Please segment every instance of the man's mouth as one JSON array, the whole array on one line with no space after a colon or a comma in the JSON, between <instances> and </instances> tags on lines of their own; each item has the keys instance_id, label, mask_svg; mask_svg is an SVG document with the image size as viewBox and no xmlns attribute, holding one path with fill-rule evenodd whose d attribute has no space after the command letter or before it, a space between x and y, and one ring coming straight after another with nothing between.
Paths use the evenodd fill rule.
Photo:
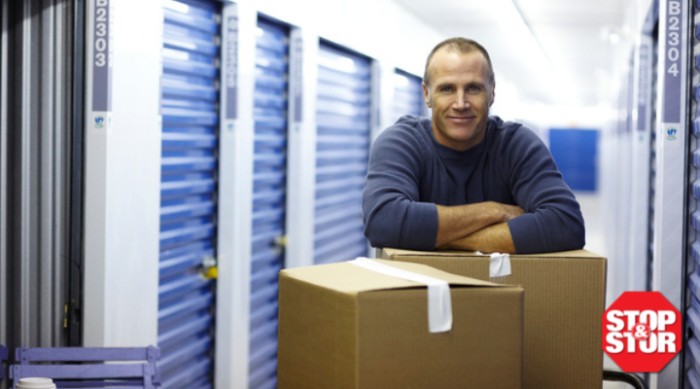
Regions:
<instances>
[{"instance_id":1,"label":"man's mouth","mask_svg":"<svg viewBox=\"0 0 700 389\"><path fill-rule=\"evenodd\" d=\"M452 121L461 122L465 122L474 119L474 116L448 116L448 119Z\"/></svg>"}]
</instances>

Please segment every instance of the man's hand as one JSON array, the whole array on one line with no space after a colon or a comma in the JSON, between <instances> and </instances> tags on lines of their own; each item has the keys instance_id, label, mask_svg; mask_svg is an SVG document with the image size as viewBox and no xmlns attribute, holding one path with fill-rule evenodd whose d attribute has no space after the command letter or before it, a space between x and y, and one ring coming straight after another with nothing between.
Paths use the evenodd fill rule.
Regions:
<instances>
[{"instance_id":1,"label":"man's hand","mask_svg":"<svg viewBox=\"0 0 700 389\"><path fill-rule=\"evenodd\" d=\"M474 251L479 251L487 253L496 252L514 254L515 249L509 227L506 223L500 223L482 229L464 238L458 239L438 248L441 249L448 249Z\"/></svg>"},{"instance_id":2,"label":"man's hand","mask_svg":"<svg viewBox=\"0 0 700 389\"><path fill-rule=\"evenodd\" d=\"M520 207L516 205L505 204L499 203L495 203L500 205L503 209L504 215L504 220L502 220L502 222L506 222L510 220L523 214L524 214L524 210Z\"/></svg>"},{"instance_id":3,"label":"man's hand","mask_svg":"<svg viewBox=\"0 0 700 389\"><path fill-rule=\"evenodd\" d=\"M489 241L488 247L512 248L510 252L514 251L512 238L505 222L523 214L524 210L519 206L504 204L496 202L483 202L479 203L456 206L445 206L437 205L438 219L438 230L435 247L440 248L465 248L464 243L468 242L470 250L497 251L488 249L486 245L482 248L471 248L479 245L480 241ZM457 243L469 237L463 244ZM494 226L493 230L486 228ZM482 234L477 233L485 229ZM450 245L454 242L458 246Z\"/></svg>"}]
</instances>

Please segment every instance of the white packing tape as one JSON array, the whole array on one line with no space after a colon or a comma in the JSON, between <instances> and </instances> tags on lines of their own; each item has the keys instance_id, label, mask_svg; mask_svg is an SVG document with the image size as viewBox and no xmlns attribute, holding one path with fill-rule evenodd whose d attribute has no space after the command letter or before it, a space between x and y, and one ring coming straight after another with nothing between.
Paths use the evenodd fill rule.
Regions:
<instances>
[{"instance_id":1,"label":"white packing tape","mask_svg":"<svg viewBox=\"0 0 700 389\"><path fill-rule=\"evenodd\" d=\"M428 309L429 331L432 333L447 332L451 330L452 326L452 317L451 298L449 285L446 281L401 269L390 266L362 257L348 262L354 265L382 274L415 282L427 285L428 295Z\"/></svg>"},{"instance_id":2,"label":"white packing tape","mask_svg":"<svg viewBox=\"0 0 700 389\"><path fill-rule=\"evenodd\" d=\"M490 278L499 277L504 277L510 275L511 273L510 255L506 253L503 254L495 252L490 255Z\"/></svg>"}]
</instances>

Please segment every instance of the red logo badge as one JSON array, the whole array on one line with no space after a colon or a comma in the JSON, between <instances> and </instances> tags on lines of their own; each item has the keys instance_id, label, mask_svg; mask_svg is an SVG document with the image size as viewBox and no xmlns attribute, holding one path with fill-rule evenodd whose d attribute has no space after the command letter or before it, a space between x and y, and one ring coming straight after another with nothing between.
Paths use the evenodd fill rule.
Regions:
<instances>
[{"instance_id":1,"label":"red logo badge","mask_svg":"<svg viewBox=\"0 0 700 389\"><path fill-rule=\"evenodd\" d=\"M652 292L625 292L604 312L602 323L603 349L612 360L625 372L645 372L656 373L663 369L682 348L682 318L680 312L658 291Z\"/></svg>"}]
</instances>

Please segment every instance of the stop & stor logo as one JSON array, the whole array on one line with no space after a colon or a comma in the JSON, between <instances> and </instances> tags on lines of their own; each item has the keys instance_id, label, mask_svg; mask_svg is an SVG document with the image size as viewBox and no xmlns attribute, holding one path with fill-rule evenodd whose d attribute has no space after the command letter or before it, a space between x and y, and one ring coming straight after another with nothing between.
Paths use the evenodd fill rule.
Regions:
<instances>
[{"instance_id":1,"label":"stop & stor logo","mask_svg":"<svg viewBox=\"0 0 700 389\"><path fill-rule=\"evenodd\" d=\"M682 321L680 312L658 291L651 292L624 292L604 313L602 323L603 349L610 358L625 372L643 372L656 373L664 368L682 348Z\"/></svg>"}]
</instances>

